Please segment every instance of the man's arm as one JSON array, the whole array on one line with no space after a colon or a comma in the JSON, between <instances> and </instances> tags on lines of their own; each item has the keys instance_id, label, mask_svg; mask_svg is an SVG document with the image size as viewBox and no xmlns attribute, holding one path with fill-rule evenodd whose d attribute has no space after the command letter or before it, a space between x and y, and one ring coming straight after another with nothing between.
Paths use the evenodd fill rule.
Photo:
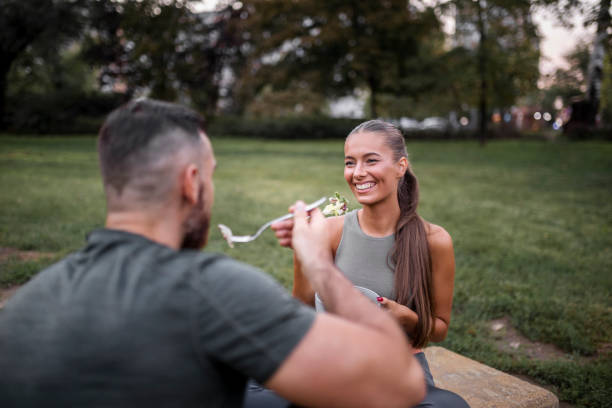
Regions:
<instances>
[{"instance_id":1,"label":"man's arm","mask_svg":"<svg viewBox=\"0 0 612 408\"><path fill-rule=\"evenodd\" d=\"M295 225L293 232L293 246L304 273L325 304L328 313L318 314L313 325L306 335L265 385L293 402L308 406L334 407L339 406L359 406L404 407L417 404L424 398L425 390L422 369L413 357L406 338L400 327L388 313L380 309L359 293L333 264L330 247L323 217L319 211L315 210L308 221L301 202L296 207Z\"/></svg>"},{"instance_id":2,"label":"man's arm","mask_svg":"<svg viewBox=\"0 0 612 408\"><path fill-rule=\"evenodd\" d=\"M303 273L302 271L301 264L294 253L294 263L293 261L294 269L294 277L292 293L293 296L309 306L314 307L315 305L315 293L310 283Z\"/></svg>"}]
</instances>

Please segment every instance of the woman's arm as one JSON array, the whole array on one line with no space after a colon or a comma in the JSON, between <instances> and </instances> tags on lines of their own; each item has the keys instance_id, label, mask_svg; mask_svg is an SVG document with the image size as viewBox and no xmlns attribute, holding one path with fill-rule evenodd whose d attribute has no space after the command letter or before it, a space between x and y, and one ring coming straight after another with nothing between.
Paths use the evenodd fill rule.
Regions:
<instances>
[{"instance_id":1,"label":"woman's arm","mask_svg":"<svg viewBox=\"0 0 612 408\"><path fill-rule=\"evenodd\" d=\"M450 321L454 284L455 263L452 239L446 230L430 223L430 230L427 237L432 263L433 304L435 312L433 330L430 340L434 342L440 342L446 337ZM419 318L417 314L409 308L386 298L382 298L381 305L391 312L409 335L413 332Z\"/></svg>"}]
</instances>

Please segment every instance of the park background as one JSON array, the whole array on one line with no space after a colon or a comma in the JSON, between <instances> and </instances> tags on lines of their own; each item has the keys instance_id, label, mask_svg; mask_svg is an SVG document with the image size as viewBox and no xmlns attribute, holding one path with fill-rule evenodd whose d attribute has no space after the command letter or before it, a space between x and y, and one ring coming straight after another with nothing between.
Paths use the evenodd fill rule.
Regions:
<instances>
[{"instance_id":1,"label":"park background","mask_svg":"<svg viewBox=\"0 0 612 408\"><path fill-rule=\"evenodd\" d=\"M353 126L375 116L399 124L406 136L409 156L421 185L420 215L448 229L454 240L457 266L452 325L443 346L554 390L565 406L612 407L612 301L612 87L610 1L551 0L343 1L288 0L203 2L172 0L3 0L0 11L0 288L3 299L46 266L82 246L88 232L103 225L105 207L95 148L95 134L107 112L131 98L151 97L188 104L205 115L219 165L215 175L216 195L212 224L225 223L239 234L249 234L266 221L284 213L295 199L310 201L337 191L352 199L342 176L343 139ZM213 227L207 251L223 252L261 268L290 289L292 280L292 252L279 247L270 231L256 241L230 250ZM559 63L543 68L541 15L566 30L583 28Z\"/></svg>"}]
</instances>

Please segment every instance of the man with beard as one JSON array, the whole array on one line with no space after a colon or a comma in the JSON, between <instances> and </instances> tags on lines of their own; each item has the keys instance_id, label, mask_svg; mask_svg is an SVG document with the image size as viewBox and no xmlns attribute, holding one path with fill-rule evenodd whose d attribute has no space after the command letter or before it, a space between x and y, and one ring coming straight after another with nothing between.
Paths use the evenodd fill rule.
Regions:
<instances>
[{"instance_id":1,"label":"man with beard","mask_svg":"<svg viewBox=\"0 0 612 408\"><path fill-rule=\"evenodd\" d=\"M331 313L317 314L288 295L286 291L264 273L228 257L199 251L206 243L214 195L212 177L216 162L211 145L203 129L202 119L195 113L178 105L138 99L111 113L99 132L98 150L107 204L106 226L91 233L84 248L44 270L17 292L0 313L0 399L3 407L59 406L64 407L239 407L243 403L246 380L250 377L295 403L310 406L411 406L424 397L423 375L399 326L391 317L360 295L333 265L323 217L317 209L308 218L302 202L297 202L292 244L308 278Z\"/></svg>"}]
</instances>

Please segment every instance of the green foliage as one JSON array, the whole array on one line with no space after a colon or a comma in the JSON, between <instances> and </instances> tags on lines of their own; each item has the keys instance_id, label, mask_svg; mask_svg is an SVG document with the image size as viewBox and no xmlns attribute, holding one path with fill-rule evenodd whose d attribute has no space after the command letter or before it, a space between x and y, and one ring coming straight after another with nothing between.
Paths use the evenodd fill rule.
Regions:
<instances>
[{"instance_id":1,"label":"green foliage","mask_svg":"<svg viewBox=\"0 0 612 408\"><path fill-rule=\"evenodd\" d=\"M608 127L612 127L612 53L612 47L609 47L611 51L607 54L604 65L604 77L602 82L601 97L601 108L600 112L603 123L607 125ZM608 129L610 134L612 133L612 129Z\"/></svg>"},{"instance_id":2,"label":"green foliage","mask_svg":"<svg viewBox=\"0 0 612 408\"><path fill-rule=\"evenodd\" d=\"M535 25L531 19L531 6L529 1L516 1L512 2L501 0L486 1L486 6L481 6L479 1L454 0L443 4L441 11L455 16L456 31L452 38L455 46L437 62L439 73L435 76L440 80L436 92L446 96L453 104L455 110L460 110L461 105L477 106L480 98L480 82L484 80L487 85L486 99L490 105L500 108L508 107L514 104L518 98L535 88L539 75L538 65L540 56L538 46L539 39ZM484 61L483 65L479 66L480 52ZM484 43L480 42L484 36Z\"/></svg>"},{"instance_id":3,"label":"green foliage","mask_svg":"<svg viewBox=\"0 0 612 408\"><path fill-rule=\"evenodd\" d=\"M555 98L561 98L564 106L570 106L572 101L579 97L583 96L586 89L586 81L588 74L588 64L590 55L589 44L584 42L578 42L572 51L565 55L565 59L568 64L568 68L558 68L549 80L553 83L547 89L543 91L540 103L543 109L550 111L555 110L554 105Z\"/></svg>"},{"instance_id":4,"label":"green foliage","mask_svg":"<svg viewBox=\"0 0 612 408\"><path fill-rule=\"evenodd\" d=\"M37 43L45 55L51 55L56 52L70 40L79 35L84 23L84 7L87 0L58 1L50 0L4 0L0 9L0 129L4 128L4 119L6 103L5 98L8 86L7 77L15 60L33 44Z\"/></svg>"},{"instance_id":5,"label":"green foliage","mask_svg":"<svg viewBox=\"0 0 612 408\"><path fill-rule=\"evenodd\" d=\"M8 77L9 82L5 123L7 128L13 132L46 134L51 133L95 133L99 128L105 115L120 104L124 99L123 95L99 92L94 74L89 66L82 60L79 47L74 43L70 48L48 55L40 49L40 45L31 47L17 58Z\"/></svg>"},{"instance_id":6,"label":"green foliage","mask_svg":"<svg viewBox=\"0 0 612 408\"><path fill-rule=\"evenodd\" d=\"M192 0L173 0L167 1L144 0L124 2L99 1L93 4L91 10L91 28L85 32L84 47L86 60L101 67L101 82L106 86L125 86L128 95L148 93L153 98L172 101L180 99L190 101L192 105L210 115L216 108L222 76L222 69L240 60L240 46L242 38L235 28L235 21L239 16L233 8L227 7L214 15L198 15L191 11Z\"/></svg>"},{"instance_id":7,"label":"green foliage","mask_svg":"<svg viewBox=\"0 0 612 408\"><path fill-rule=\"evenodd\" d=\"M98 131L107 113L119 105L123 100L123 96L114 94L89 93L77 92L73 93L67 90L45 94L25 93L7 97L6 127L11 131L17 133L42 134L56 134L60 132L67 134L73 134L94 133Z\"/></svg>"},{"instance_id":8,"label":"green foliage","mask_svg":"<svg viewBox=\"0 0 612 408\"><path fill-rule=\"evenodd\" d=\"M289 116L276 118L264 117L219 116L212 118L207 128L208 133L214 136L266 139L302 140L307 139L334 139L343 140L354 127L361 123L363 119L335 118L320 116ZM458 140L475 139L477 135L472 131L464 131L451 132L450 130L424 129L402 131L407 140ZM491 129L488 135L492 138L517 138L522 136L513 129L501 127Z\"/></svg>"},{"instance_id":9,"label":"green foliage","mask_svg":"<svg viewBox=\"0 0 612 408\"><path fill-rule=\"evenodd\" d=\"M326 96L344 95L359 87L368 89L371 94L372 117L377 115L376 97L381 93L389 92L399 94L401 88L405 93L410 82L406 80L410 73L421 72L425 69L417 58L428 55L431 48L442 45L442 37L438 21L431 7L421 11L401 0L390 0L382 2L363 2L302 0L293 2L251 0L243 2L244 23L242 29L251 40L250 45L249 64L242 74L239 85L246 100L256 96L266 85L272 85L274 91L303 86Z\"/></svg>"}]
</instances>

